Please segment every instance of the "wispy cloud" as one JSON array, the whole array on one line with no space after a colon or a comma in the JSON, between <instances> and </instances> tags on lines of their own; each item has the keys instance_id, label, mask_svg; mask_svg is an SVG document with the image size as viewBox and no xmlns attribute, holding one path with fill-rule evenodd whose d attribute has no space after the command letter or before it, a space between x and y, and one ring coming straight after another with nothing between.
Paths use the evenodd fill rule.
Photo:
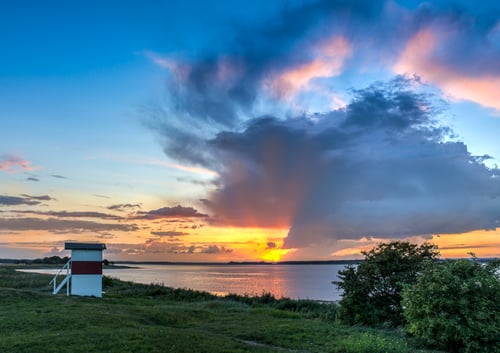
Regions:
<instances>
[{"instance_id":1,"label":"wispy cloud","mask_svg":"<svg viewBox=\"0 0 500 353\"><path fill-rule=\"evenodd\" d=\"M25 194L19 195L21 196L16 196L0 195L0 205L10 206L21 205L36 205L41 204L41 201L47 201L54 200L53 198L47 195L38 196L34 196Z\"/></svg>"},{"instance_id":2,"label":"wispy cloud","mask_svg":"<svg viewBox=\"0 0 500 353\"><path fill-rule=\"evenodd\" d=\"M32 171L36 169L30 161L24 159L19 156L11 154L0 155L0 170L9 173L17 173L27 171Z\"/></svg>"},{"instance_id":3,"label":"wispy cloud","mask_svg":"<svg viewBox=\"0 0 500 353\"><path fill-rule=\"evenodd\" d=\"M88 218L109 219L120 220L125 218L114 215L100 212L88 211L44 211L22 210L18 210L16 211L11 211L16 213L25 214L32 214L62 218Z\"/></svg>"},{"instance_id":4,"label":"wispy cloud","mask_svg":"<svg viewBox=\"0 0 500 353\"><path fill-rule=\"evenodd\" d=\"M111 199L111 197L105 195L95 194L94 195L95 197L107 199Z\"/></svg>"},{"instance_id":5,"label":"wispy cloud","mask_svg":"<svg viewBox=\"0 0 500 353\"><path fill-rule=\"evenodd\" d=\"M107 207L107 209L117 211L128 211L142 208L140 203L134 204L126 203L124 204L115 204Z\"/></svg>"},{"instance_id":6,"label":"wispy cloud","mask_svg":"<svg viewBox=\"0 0 500 353\"><path fill-rule=\"evenodd\" d=\"M20 195L28 199L40 201L49 201L54 200L54 198L48 195L44 195L36 196L25 194Z\"/></svg>"},{"instance_id":7,"label":"wispy cloud","mask_svg":"<svg viewBox=\"0 0 500 353\"><path fill-rule=\"evenodd\" d=\"M5 205L9 206L18 205L36 205L40 203L39 201L32 200L28 198L12 196L0 195L0 205Z\"/></svg>"},{"instance_id":8,"label":"wispy cloud","mask_svg":"<svg viewBox=\"0 0 500 353\"><path fill-rule=\"evenodd\" d=\"M172 237L188 235L189 233L177 231L151 231L150 234L155 236L164 237Z\"/></svg>"},{"instance_id":9,"label":"wispy cloud","mask_svg":"<svg viewBox=\"0 0 500 353\"><path fill-rule=\"evenodd\" d=\"M208 217L208 215L199 212L192 207L186 207L179 205L171 207L165 207L145 212L140 211L136 213L137 214L131 218L136 219L145 219L149 220L169 218L201 218Z\"/></svg>"},{"instance_id":10,"label":"wispy cloud","mask_svg":"<svg viewBox=\"0 0 500 353\"><path fill-rule=\"evenodd\" d=\"M201 255L199 254L212 255L229 254L233 252L233 249L227 248L226 246L218 244L196 244L168 243L153 239L151 239L144 244L139 246L134 246L124 247L123 251L136 255L147 254L153 254L192 255Z\"/></svg>"},{"instance_id":11,"label":"wispy cloud","mask_svg":"<svg viewBox=\"0 0 500 353\"><path fill-rule=\"evenodd\" d=\"M136 231L140 228L134 224L102 223L79 220L69 220L50 218L51 219L29 218L0 218L0 228L15 231L40 231L61 232L72 231L70 232L87 231L123 231L127 232Z\"/></svg>"}]
</instances>

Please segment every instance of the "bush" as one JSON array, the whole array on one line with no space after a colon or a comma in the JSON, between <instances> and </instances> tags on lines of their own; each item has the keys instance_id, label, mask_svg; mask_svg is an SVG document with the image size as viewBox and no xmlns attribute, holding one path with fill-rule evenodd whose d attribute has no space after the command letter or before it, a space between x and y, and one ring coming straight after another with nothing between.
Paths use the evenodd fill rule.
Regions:
<instances>
[{"instance_id":1,"label":"bush","mask_svg":"<svg viewBox=\"0 0 500 353\"><path fill-rule=\"evenodd\" d=\"M387 324L394 326L401 325L404 321L401 304L403 285L415 283L419 272L426 261L435 259L438 255L436 246L425 242L420 246L406 242L395 241L388 243L382 243L371 250L362 252L366 259L357 266L347 266L345 270L339 271L340 281L334 282L343 292L338 315L341 322L348 324L360 324L372 326Z\"/></svg>"},{"instance_id":2,"label":"bush","mask_svg":"<svg viewBox=\"0 0 500 353\"><path fill-rule=\"evenodd\" d=\"M416 284L406 288L403 293L405 310L404 314L408 322L407 331L425 343L450 352L478 353L482 352L496 353L500 352L500 286L499 263L480 264L476 259L470 260L449 260L429 266L423 273Z\"/></svg>"}]
</instances>

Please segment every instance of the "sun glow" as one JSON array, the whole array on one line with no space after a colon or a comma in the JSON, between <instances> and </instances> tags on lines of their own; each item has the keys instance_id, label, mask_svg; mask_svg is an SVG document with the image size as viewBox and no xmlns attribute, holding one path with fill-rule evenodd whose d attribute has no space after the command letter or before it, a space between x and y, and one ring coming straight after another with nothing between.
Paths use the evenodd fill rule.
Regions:
<instances>
[{"instance_id":1,"label":"sun glow","mask_svg":"<svg viewBox=\"0 0 500 353\"><path fill-rule=\"evenodd\" d=\"M264 261L273 262L277 262L281 260L287 254L293 251L293 249L268 249L262 253L261 258Z\"/></svg>"}]
</instances>

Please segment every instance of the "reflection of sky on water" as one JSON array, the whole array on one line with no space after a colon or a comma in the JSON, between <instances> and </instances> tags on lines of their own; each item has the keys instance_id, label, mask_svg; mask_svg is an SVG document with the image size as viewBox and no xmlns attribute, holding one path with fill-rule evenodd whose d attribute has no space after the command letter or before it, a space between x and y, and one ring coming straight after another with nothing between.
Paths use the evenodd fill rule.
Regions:
<instances>
[{"instance_id":1,"label":"reflection of sky on water","mask_svg":"<svg viewBox=\"0 0 500 353\"><path fill-rule=\"evenodd\" d=\"M154 283L176 288L187 288L206 291L219 295L224 295L229 293L255 295L260 295L268 292L277 297L289 297L295 299L310 299L331 301L340 299L340 295L336 287L331 282L337 279L337 272L345 266L341 265L328 265L323 265L141 265L135 268L123 269L105 269L103 274L123 280L147 284ZM37 270L31 271L55 274L58 270Z\"/></svg>"}]
</instances>

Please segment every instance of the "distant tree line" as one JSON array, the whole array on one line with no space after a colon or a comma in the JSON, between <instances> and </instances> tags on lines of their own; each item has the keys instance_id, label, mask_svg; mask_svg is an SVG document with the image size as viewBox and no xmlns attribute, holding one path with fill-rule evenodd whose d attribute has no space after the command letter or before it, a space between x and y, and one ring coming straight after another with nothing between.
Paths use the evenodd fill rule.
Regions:
<instances>
[{"instance_id":1,"label":"distant tree line","mask_svg":"<svg viewBox=\"0 0 500 353\"><path fill-rule=\"evenodd\" d=\"M65 257L55 256L51 256L49 257L39 258L32 260L27 260L25 259L12 261L15 263L18 264L37 264L58 265L63 265L67 263L70 259L70 257L66 256ZM103 265L108 266L113 265L113 262L110 261L106 259L102 260Z\"/></svg>"},{"instance_id":2,"label":"distant tree line","mask_svg":"<svg viewBox=\"0 0 500 353\"><path fill-rule=\"evenodd\" d=\"M31 260L32 259L27 259L15 260L14 263L19 264L46 264L55 265L60 264L62 265L68 262L70 258L66 256L64 257L55 256L51 256L49 257L39 258Z\"/></svg>"}]
</instances>

